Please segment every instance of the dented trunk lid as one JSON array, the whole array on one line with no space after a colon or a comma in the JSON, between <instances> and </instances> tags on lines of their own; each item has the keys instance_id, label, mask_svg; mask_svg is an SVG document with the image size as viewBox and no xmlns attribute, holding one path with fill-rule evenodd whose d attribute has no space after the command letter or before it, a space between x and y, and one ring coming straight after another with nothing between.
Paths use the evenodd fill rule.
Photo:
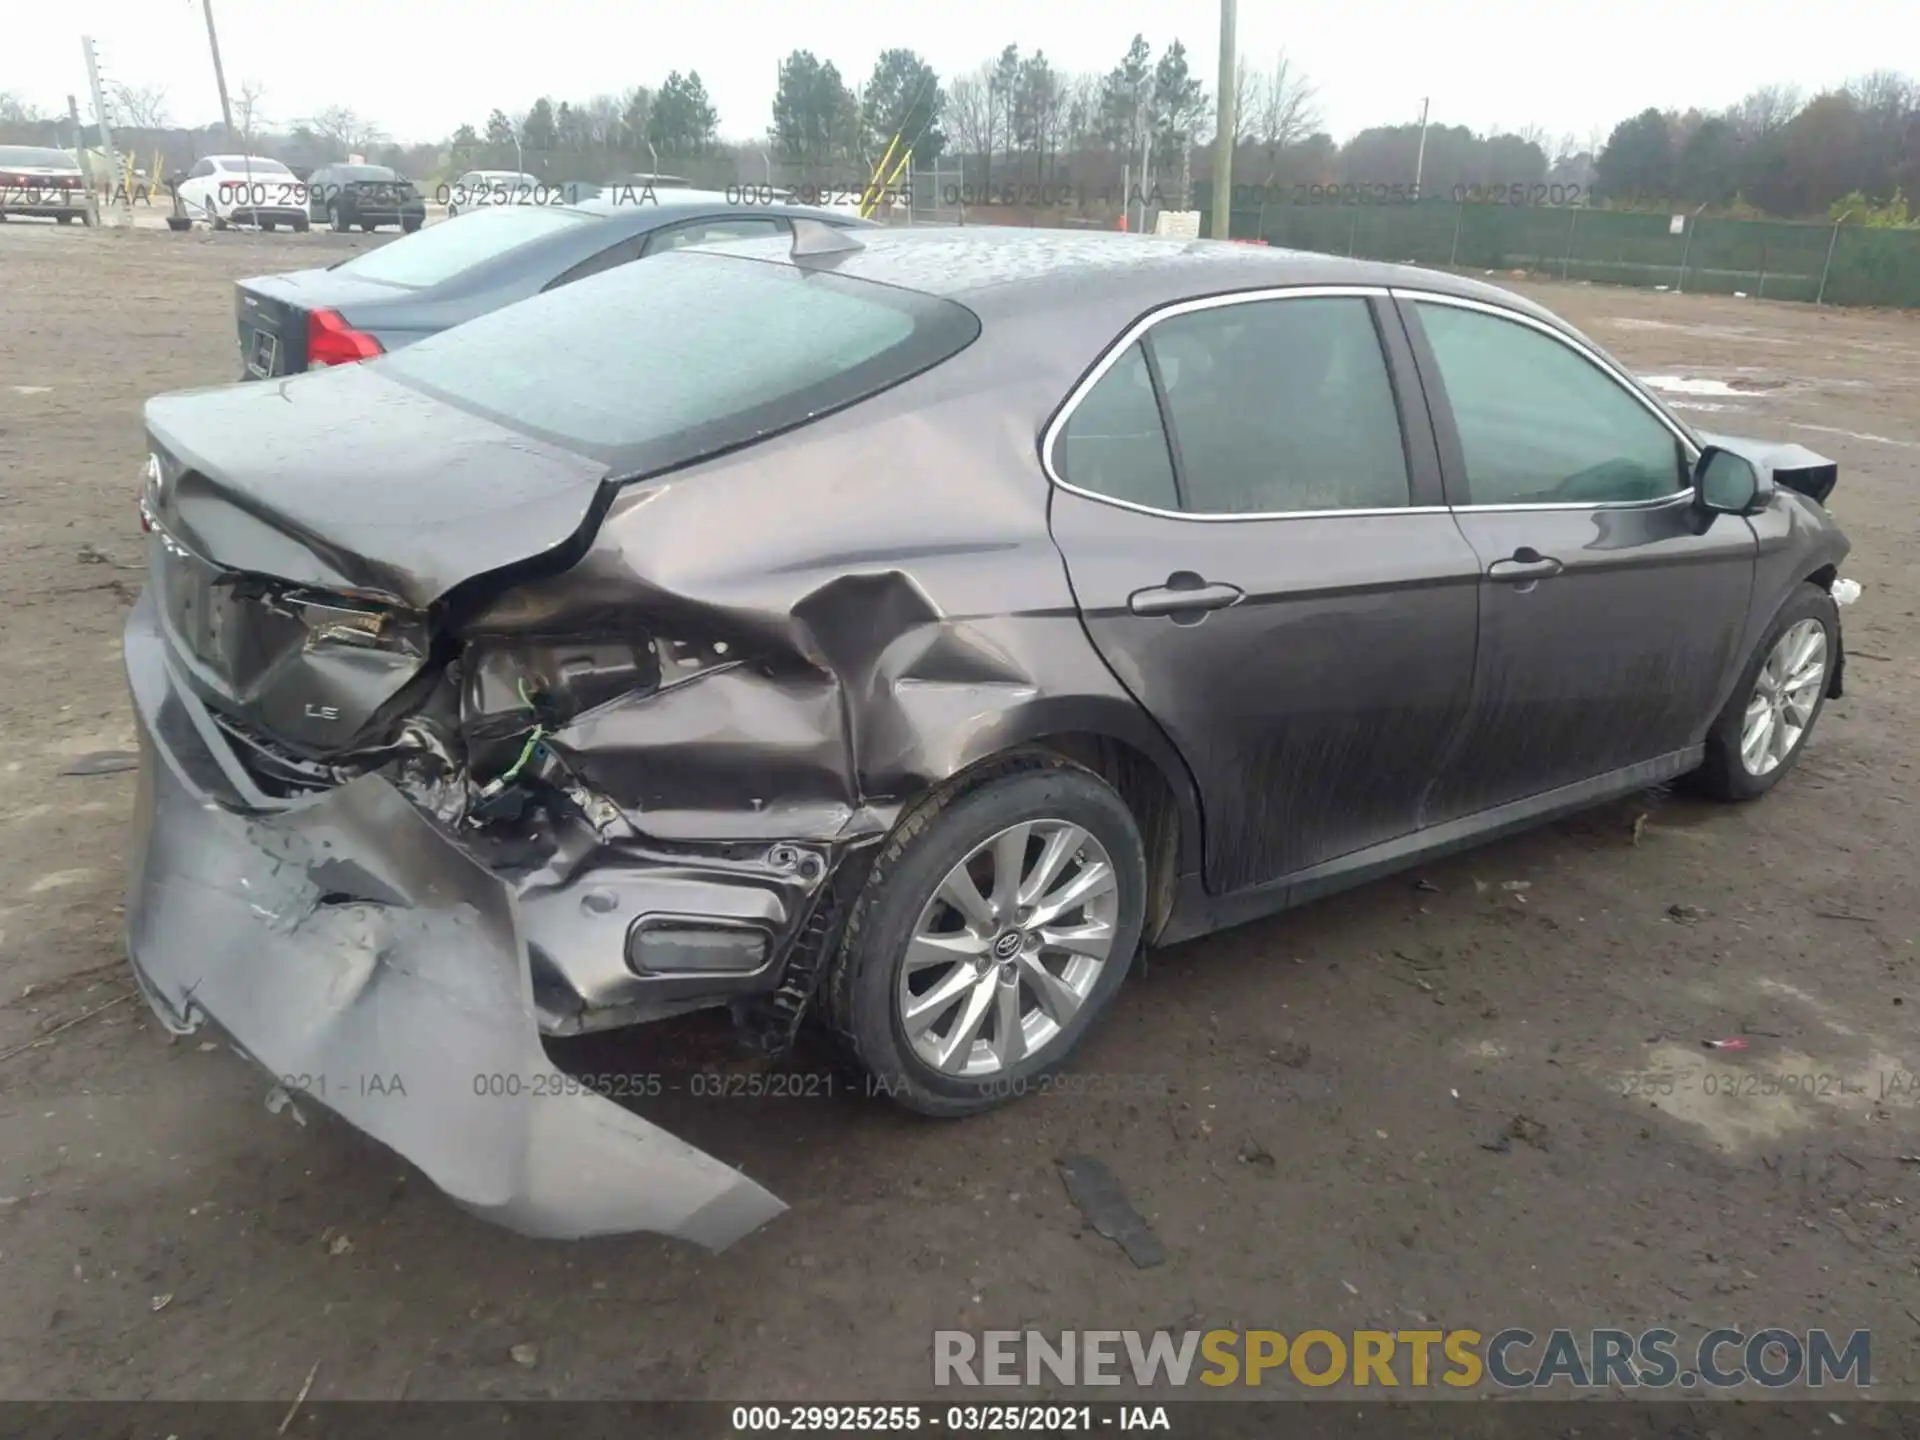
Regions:
<instances>
[{"instance_id":1,"label":"dented trunk lid","mask_svg":"<svg viewBox=\"0 0 1920 1440\"><path fill-rule=\"evenodd\" d=\"M509 578L570 563L589 540L609 495L605 464L508 429L389 380L364 364L285 380L166 395L149 401L145 415L151 453L141 508L151 532L150 575L176 665L223 720L312 756L346 749L429 662L435 625L449 593L483 577Z\"/></svg>"}]
</instances>

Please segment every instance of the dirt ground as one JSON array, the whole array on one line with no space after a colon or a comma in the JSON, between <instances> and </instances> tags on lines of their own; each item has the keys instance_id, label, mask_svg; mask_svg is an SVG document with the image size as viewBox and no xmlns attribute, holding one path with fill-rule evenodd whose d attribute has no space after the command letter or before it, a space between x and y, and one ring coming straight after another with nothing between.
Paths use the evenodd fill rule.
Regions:
<instances>
[{"instance_id":1,"label":"dirt ground","mask_svg":"<svg viewBox=\"0 0 1920 1440\"><path fill-rule=\"evenodd\" d=\"M562 1244L528 1242L470 1219L388 1152L320 1113L268 1113L268 1078L223 1046L167 1039L132 992L121 954L123 858L132 776L60 774L78 756L133 746L117 637L142 576L135 502L145 396L235 377L232 280L375 243L361 237L86 231L16 223L0 227L0 1176L0 1397L291 1398L311 1371L312 1397L872 1399L930 1395L934 1328L1477 1327L1871 1328L1876 1394L1920 1395L1917 916L1920 797L1912 718L1920 704L1920 317L1518 282L1647 375L1724 381L1683 395L1701 426L1808 443L1843 466L1834 507L1855 540L1848 696L1830 706L1798 771L1762 803L1729 809L1655 793L1153 959L1076 1064L1085 1085L962 1123L920 1122L864 1097L681 1100L648 1113L767 1183L793 1210L720 1257L649 1237ZM1166 1264L1143 1270L1082 1224L1053 1166L1070 1151L1105 1158L1166 1243ZM1703 1040L1743 1035L1745 1051L1710 1050Z\"/></svg>"}]
</instances>

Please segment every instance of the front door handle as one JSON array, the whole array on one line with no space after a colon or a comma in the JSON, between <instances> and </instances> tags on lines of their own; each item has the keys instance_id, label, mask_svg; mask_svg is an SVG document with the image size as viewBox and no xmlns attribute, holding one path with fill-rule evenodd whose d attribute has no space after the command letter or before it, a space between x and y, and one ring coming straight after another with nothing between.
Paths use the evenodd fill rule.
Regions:
<instances>
[{"instance_id":1,"label":"front door handle","mask_svg":"<svg viewBox=\"0 0 1920 1440\"><path fill-rule=\"evenodd\" d=\"M1136 615L1146 617L1164 616L1178 619L1185 616L1203 617L1205 613L1233 606L1244 598L1244 591L1231 584L1207 581L1193 572L1176 572L1168 578L1166 585L1136 591L1129 596L1129 609Z\"/></svg>"},{"instance_id":2,"label":"front door handle","mask_svg":"<svg viewBox=\"0 0 1920 1440\"><path fill-rule=\"evenodd\" d=\"M1510 583L1526 583L1556 576L1563 571L1564 565L1555 558L1544 556L1529 547L1521 547L1509 558L1493 562L1487 569L1488 577L1495 581Z\"/></svg>"}]
</instances>

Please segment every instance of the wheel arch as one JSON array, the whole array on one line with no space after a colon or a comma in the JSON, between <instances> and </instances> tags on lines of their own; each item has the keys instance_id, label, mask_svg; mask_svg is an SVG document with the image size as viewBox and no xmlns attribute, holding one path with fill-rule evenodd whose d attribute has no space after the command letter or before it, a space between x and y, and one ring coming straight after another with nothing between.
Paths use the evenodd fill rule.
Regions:
<instances>
[{"instance_id":1,"label":"wheel arch","mask_svg":"<svg viewBox=\"0 0 1920 1440\"><path fill-rule=\"evenodd\" d=\"M957 795L1011 772L1063 761L1092 774L1119 794L1140 830L1148 867L1148 890L1143 935L1151 945L1169 920L1182 877L1201 868L1203 836L1197 791L1182 759L1132 711L1120 717L1101 709L1069 718L1048 713L1046 707L1022 717L1024 723L1007 724L1015 718L1003 715L990 744L978 746L949 774L913 797L900 811L904 818L930 792Z\"/></svg>"}]
</instances>

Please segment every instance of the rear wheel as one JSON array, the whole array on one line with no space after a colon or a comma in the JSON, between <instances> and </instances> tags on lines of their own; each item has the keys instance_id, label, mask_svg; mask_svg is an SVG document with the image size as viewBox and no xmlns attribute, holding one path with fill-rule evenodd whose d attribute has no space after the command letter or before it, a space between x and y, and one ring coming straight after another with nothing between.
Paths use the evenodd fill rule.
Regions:
<instances>
[{"instance_id":1,"label":"rear wheel","mask_svg":"<svg viewBox=\"0 0 1920 1440\"><path fill-rule=\"evenodd\" d=\"M825 1015L848 1055L879 1090L910 1110L943 1117L979 1112L1016 1098L1066 1060L1118 991L1140 942L1146 885L1144 849L1136 824L1121 798L1091 773L1051 760L960 793L932 796L909 814L875 860L824 984Z\"/></svg>"},{"instance_id":2,"label":"rear wheel","mask_svg":"<svg viewBox=\"0 0 1920 1440\"><path fill-rule=\"evenodd\" d=\"M63 225L71 223L74 217L69 213L63 213L56 216L58 223Z\"/></svg>"},{"instance_id":3,"label":"rear wheel","mask_svg":"<svg viewBox=\"0 0 1920 1440\"><path fill-rule=\"evenodd\" d=\"M307 233L310 228L310 221L304 214L296 217L292 220L292 227L296 233Z\"/></svg>"},{"instance_id":4,"label":"rear wheel","mask_svg":"<svg viewBox=\"0 0 1920 1440\"><path fill-rule=\"evenodd\" d=\"M420 230L422 223L422 218L409 217L402 221L403 232L410 234Z\"/></svg>"},{"instance_id":5,"label":"rear wheel","mask_svg":"<svg viewBox=\"0 0 1920 1440\"><path fill-rule=\"evenodd\" d=\"M1828 592L1809 582L1799 586L1783 605L1748 663L1706 742L1706 757L1695 779L1707 793L1724 800L1747 800L1768 792L1792 768L1823 707L1838 650L1839 626L1837 607Z\"/></svg>"},{"instance_id":6,"label":"rear wheel","mask_svg":"<svg viewBox=\"0 0 1920 1440\"><path fill-rule=\"evenodd\" d=\"M262 219L259 223L258 228L264 232L270 232L275 230L277 225L276 221Z\"/></svg>"},{"instance_id":7,"label":"rear wheel","mask_svg":"<svg viewBox=\"0 0 1920 1440\"><path fill-rule=\"evenodd\" d=\"M372 233L376 228L375 222L363 220L359 222L360 228L363 232Z\"/></svg>"}]
</instances>

